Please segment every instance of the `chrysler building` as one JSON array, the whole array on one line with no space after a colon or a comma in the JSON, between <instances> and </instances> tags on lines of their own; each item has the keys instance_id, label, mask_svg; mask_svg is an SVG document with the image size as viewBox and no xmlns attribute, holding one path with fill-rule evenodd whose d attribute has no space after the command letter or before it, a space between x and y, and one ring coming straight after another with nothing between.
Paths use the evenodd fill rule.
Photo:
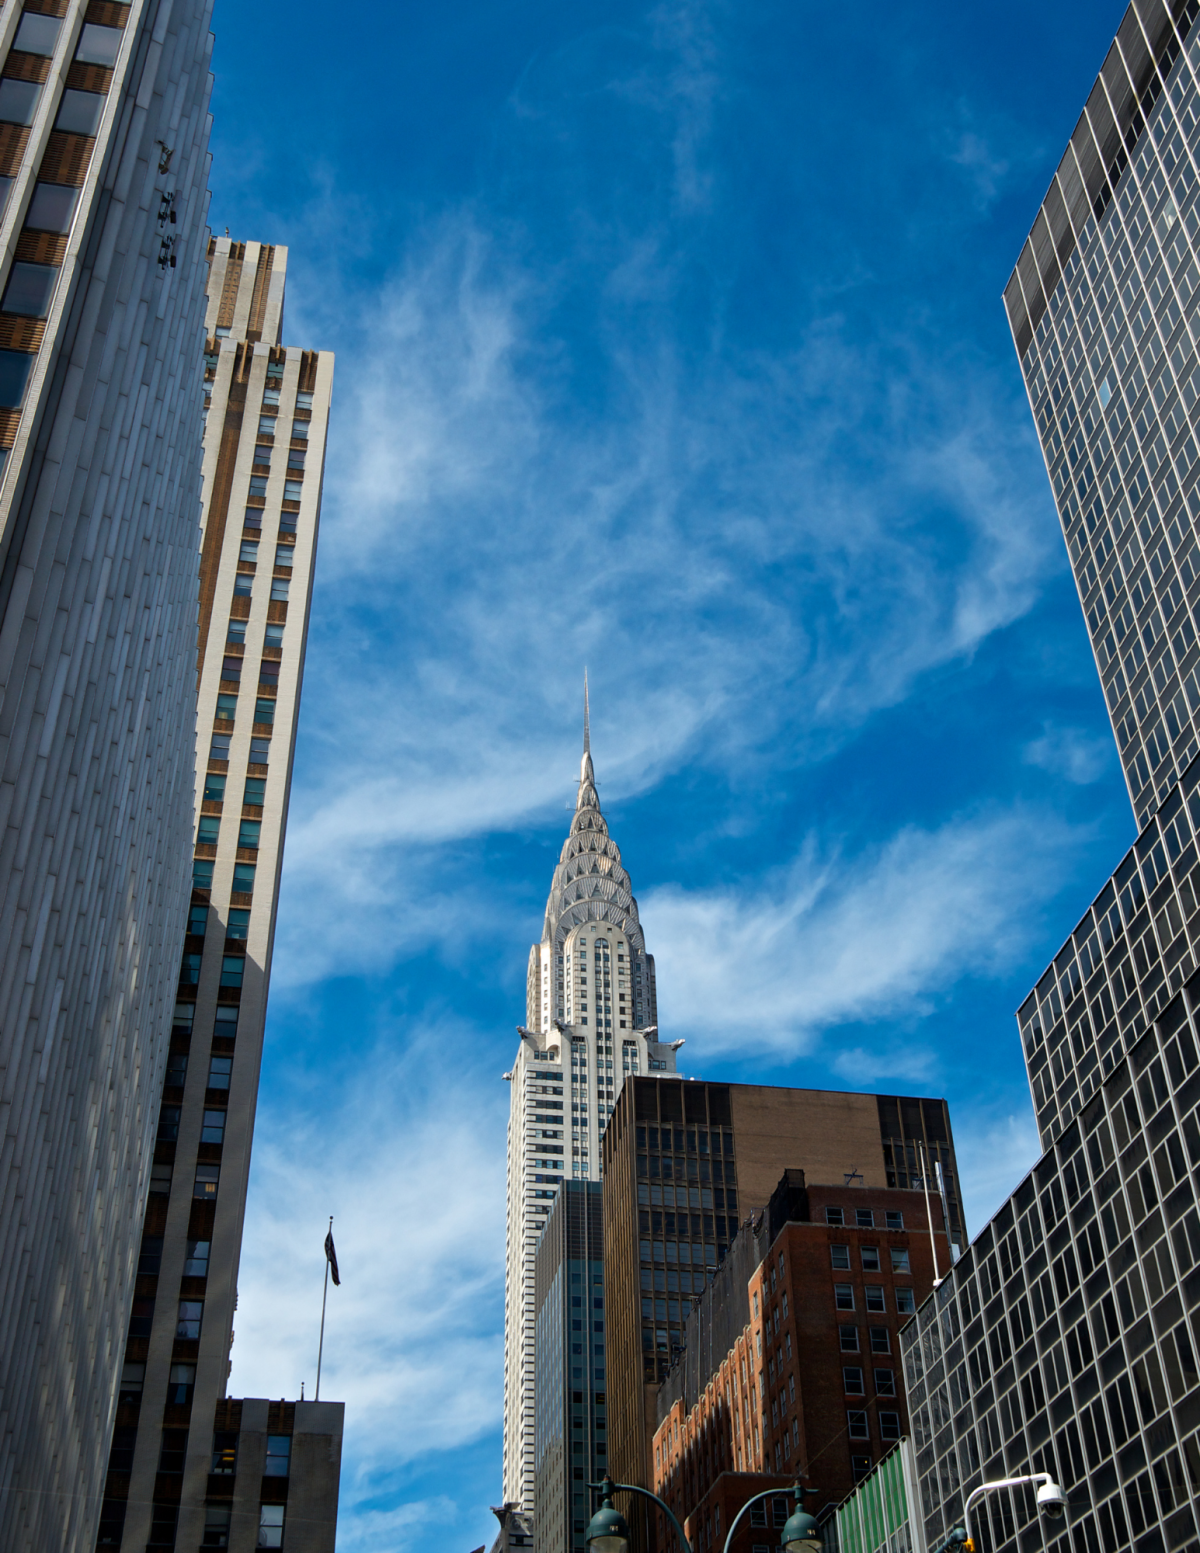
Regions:
<instances>
[{"instance_id":1,"label":"chrysler building","mask_svg":"<svg viewBox=\"0 0 1200 1553\"><path fill-rule=\"evenodd\" d=\"M678 1043L658 1043L653 956L648 955L630 882L599 806L592 763L585 694L584 744L576 810L552 880L541 940L530 949L526 1017L513 1070L504 1076L512 1083L507 1162L505 1389L503 1465L503 1497L530 1514L534 1504L534 1256L538 1235L562 1180L600 1180L600 1138L626 1074L674 1071Z\"/></svg>"}]
</instances>

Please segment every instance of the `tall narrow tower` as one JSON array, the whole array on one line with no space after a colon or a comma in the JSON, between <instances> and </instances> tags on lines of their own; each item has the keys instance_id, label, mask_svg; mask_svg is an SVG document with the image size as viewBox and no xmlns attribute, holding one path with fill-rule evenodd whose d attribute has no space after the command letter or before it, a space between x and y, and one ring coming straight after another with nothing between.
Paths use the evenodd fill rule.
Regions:
<instances>
[{"instance_id":1,"label":"tall narrow tower","mask_svg":"<svg viewBox=\"0 0 1200 1553\"><path fill-rule=\"evenodd\" d=\"M527 1016L514 1066L508 1139L504 1455L504 1497L531 1514L534 1507L534 1419L535 1247L557 1188L563 1180L599 1180L601 1136L624 1078L631 1073L674 1072L677 1046L658 1043L653 957L648 955L629 878L600 809L591 756L585 692L585 736L576 811L552 881L541 940L531 948L527 987Z\"/></svg>"},{"instance_id":2,"label":"tall narrow tower","mask_svg":"<svg viewBox=\"0 0 1200 1553\"><path fill-rule=\"evenodd\" d=\"M223 1546L246 1515L265 1538L282 1537L294 1458L289 1448L254 1482L214 1437L237 1437L223 1402L229 1373L238 1272L280 876L316 549L334 357L281 344L287 248L211 239L205 354L204 501L197 659L200 736L195 783L197 822L190 907L180 954L178 984L136 1283L98 1547L130 1549ZM270 1437L331 1432L302 1411L281 1412ZM309 1520L305 1535L333 1537Z\"/></svg>"}]
</instances>

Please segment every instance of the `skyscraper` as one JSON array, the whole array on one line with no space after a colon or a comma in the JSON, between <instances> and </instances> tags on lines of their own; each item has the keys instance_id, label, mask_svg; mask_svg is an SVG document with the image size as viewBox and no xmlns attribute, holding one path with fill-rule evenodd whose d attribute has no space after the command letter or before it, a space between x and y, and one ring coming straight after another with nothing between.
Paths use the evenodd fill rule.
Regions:
<instances>
[{"instance_id":1,"label":"skyscraper","mask_svg":"<svg viewBox=\"0 0 1200 1553\"><path fill-rule=\"evenodd\" d=\"M212 239L204 371L204 521L200 552L198 825L194 847L191 906L186 925L136 1289L99 1546L143 1550L196 1546L245 1484L226 1471L211 1480L216 1408L225 1396L281 863L320 511L322 473L333 373L333 356L280 345L287 249ZM286 1510L287 1473L278 1471L263 1502L265 1536L274 1536Z\"/></svg>"},{"instance_id":2,"label":"skyscraper","mask_svg":"<svg viewBox=\"0 0 1200 1553\"><path fill-rule=\"evenodd\" d=\"M82 1549L93 1543L133 1287L187 896L186 862L193 816L194 660L200 497L200 379L209 92L208 5L189 0L163 7L103 0L29 0L0 11L0 564L0 903L0 1069L4 1070L4 1189L0 1197L0 1386L5 1418L0 1454L0 1546L17 1553Z\"/></svg>"},{"instance_id":3,"label":"skyscraper","mask_svg":"<svg viewBox=\"0 0 1200 1553\"><path fill-rule=\"evenodd\" d=\"M1054 1475L1069 1493L1068 1523L1051 1548L1196 1548L1200 1494L1200 1056L1200 922L1195 825L1200 816L1200 762L1197 758L1197 474L1200 186L1195 159L1200 137L1200 5L1138 2L1128 8L1004 296L1141 834L1022 1005L1018 1019L1044 1154L902 1336L925 1534L931 1545L960 1517L963 1498L979 1480L1038 1470ZM1041 1540L1031 1495L989 1497L983 1546L1006 1550Z\"/></svg>"},{"instance_id":4,"label":"skyscraper","mask_svg":"<svg viewBox=\"0 0 1200 1553\"><path fill-rule=\"evenodd\" d=\"M653 958L647 953L630 882L598 804L585 712L585 742L575 814L552 881L541 941L531 949L527 987L527 1015L514 1067L505 1077L513 1086L508 1134L503 1498L532 1514L535 1496L535 1254L538 1237L558 1185L565 1180L598 1180L600 1136L627 1075L674 1071L677 1045L657 1042Z\"/></svg>"},{"instance_id":5,"label":"skyscraper","mask_svg":"<svg viewBox=\"0 0 1200 1553\"><path fill-rule=\"evenodd\" d=\"M1167 7L1155 0L1129 6L1005 291L1005 301L1139 829L1200 747L1200 649L1193 612L1200 573L1200 457L1200 358L1200 211L1197 163L1200 66L1193 0Z\"/></svg>"}]
</instances>

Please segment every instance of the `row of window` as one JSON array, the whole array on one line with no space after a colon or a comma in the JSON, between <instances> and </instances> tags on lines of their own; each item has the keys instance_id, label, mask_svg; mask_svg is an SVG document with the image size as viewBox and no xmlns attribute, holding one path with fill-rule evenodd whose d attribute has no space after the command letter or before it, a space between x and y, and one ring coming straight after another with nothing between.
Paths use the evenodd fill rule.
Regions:
<instances>
[{"instance_id":1,"label":"row of window","mask_svg":"<svg viewBox=\"0 0 1200 1553\"><path fill-rule=\"evenodd\" d=\"M270 735L259 735L251 738L248 765L253 766L265 766L269 765L270 749ZM223 732L214 732L211 739L209 761L229 761L232 735Z\"/></svg>"},{"instance_id":2,"label":"row of window","mask_svg":"<svg viewBox=\"0 0 1200 1553\"><path fill-rule=\"evenodd\" d=\"M865 1395L864 1370L858 1366L843 1367L844 1392L848 1395ZM892 1369L875 1369L873 1373L876 1395L896 1397L895 1373Z\"/></svg>"},{"instance_id":3,"label":"row of window","mask_svg":"<svg viewBox=\"0 0 1200 1553\"><path fill-rule=\"evenodd\" d=\"M251 597L253 592L254 573L238 571L235 575L233 592L235 597ZM270 587L270 601L287 603L289 597L290 582L287 578L272 576Z\"/></svg>"},{"instance_id":4,"label":"row of window","mask_svg":"<svg viewBox=\"0 0 1200 1553\"><path fill-rule=\"evenodd\" d=\"M865 1309L869 1312L883 1313L887 1310L885 1290L882 1286L865 1285ZM835 1307L839 1310L854 1311L856 1307L854 1286L850 1284L839 1283L834 1285ZM897 1286L894 1290L897 1313L906 1315L915 1313L915 1296L912 1288Z\"/></svg>"},{"instance_id":5,"label":"row of window","mask_svg":"<svg viewBox=\"0 0 1200 1553\"><path fill-rule=\"evenodd\" d=\"M222 1004L217 1007L214 1018L214 1037L232 1039L236 1036L239 1012L237 1004ZM195 1003L184 1000L176 1003L174 1011L172 1030L174 1035L190 1037L193 1031Z\"/></svg>"},{"instance_id":6,"label":"row of window","mask_svg":"<svg viewBox=\"0 0 1200 1553\"><path fill-rule=\"evenodd\" d=\"M223 955L220 976L220 984L222 988L240 989L243 984L246 960L244 954ZM198 952L185 952L182 957L179 978L180 988L196 987L199 983L203 955Z\"/></svg>"},{"instance_id":7,"label":"row of window","mask_svg":"<svg viewBox=\"0 0 1200 1553\"><path fill-rule=\"evenodd\" d=\"M862 1270L877 1272L881 1270L880 1246L862 1245L860 1249ZM911 1274L909 1249L892 1247L889 1249L892 1271L905 1274ZM849 1270L851 1266L850 1246L842 1244L834 1244L830 1246L831 1254L832 1268Z\"/></svg>"},{"instance_id":8,"label":"row of window","mask_svg":"<svg viewBox=\"0 0 1200 1553\"><path fill-rule=\"evenodd\" d=\"M879 1354L890 1354L891 1350L889 1328L873 1326L868 1328L869 1352ZM842 1352L861 1352L860 1330L857 1326L841 1325L839 1329L839 1347Z\"/></svg>"},{"instance_id":9,"label":"row of window","mask_svg":"<svg viewBox=\"0 0 1200 1553\"><path fill-rule=\"evenodd\" d=\"M218 722L233 722L236 718L238 698L237 693L219 693L217 699L215 717ZM255 701L253 721L256 726L270 725L274 722L276 702L274 698L260 698Z\"/></svg>"},{"instance_id":10,"label":"row of window","mask_svg":"<svg viewBox=\"0 0 1200 1553\"><path fill-rule=\"evenodd\" d=\"M201 1143L223 1144L227 1113L223 1108L203 1111L201 1135ZM181 1106L163 1105L160 1110L157 1140L161 1142L177 1142L181 1116ZM223 1071L225 1081L223 1085L213 1086L227 1088L232 1059L212 1059L227 1064Z\"/></svg>"},{"instance_id":11,"label":"row of window","mask_svg":"<svg viewBox=\"0 0 1200 1553\"><path fill-rule=\"evenodd\" d=\"M840 1207L826 1206L825 1211L825 1221L827 1225L845 1227L852 1223L853 1227L871 1229L878 1227L893 1231L900 1231L904 1229L903 1214L899 1211L887 1210L883 1212L869 1208L856 1208L853 1212L853 1220L847 1218L848 1211Z\"/></svg>"}]
</instances>

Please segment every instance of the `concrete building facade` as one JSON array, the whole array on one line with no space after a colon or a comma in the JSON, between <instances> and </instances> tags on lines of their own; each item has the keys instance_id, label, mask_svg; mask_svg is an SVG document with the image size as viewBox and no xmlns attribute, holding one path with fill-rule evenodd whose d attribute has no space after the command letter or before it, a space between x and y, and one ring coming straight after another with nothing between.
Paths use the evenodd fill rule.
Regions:
<instances>
[{"instance_id":1,"label":"concrete building facade","mask_svg":"<svg viewBox=\"0 0 1200 1553\"><path fill-rule=\"evenodd\" d=\"M0 1068L4 1073L0 1210L0 1545L17 1553L90 1548L94 1542L134 1284L187 900L186 864L193 817L194 661L200 505L200 354L203 340L210 33L207 3L28 0L0 10L0 920Z\"/></svg>"},{"instance_id":2,"label":"concrete building facade","mask_svg":"<svg viewBox=\"0 0 1200 1553\"><path fill-rule=\"evenodd\" d=\"M674 1072L679 1043L660 1043L656 1026L637 1023L655 1013L654 965L648 956L629 879L598 803L585 713L585 743L575 815L552 882L542 939L531 951L527 993L527 1024L519 1029L520 1043L513 1069L504 1076L512 1084L507 1150L506 1304L505 1308L504 1497L531 1516L536 1495L536 1247L560 1183L599 1180L601 1135L625 1080L632 1075Z\"/></svg>"},{"instance_id":3,"label":"concrete building facade","mask_svg":"<svg viewBox=\"0 0 1200 1553\"><path fill-rule=\"evenodd\" d=\"M198 673L200 732L191 902L180 954L169 1056L162 1087L134 1310L125 1345L124 1379L98 1546L139 1550L200 1546L210 1506L214 1420L225 1399L280 874L319 523L323 464L333 375L332 356L280 345L287 249L211 239L204 373L204 519L200 558ZM227 1504L219 1483L217 1509Z\"/></svg>"}]
</instances>

